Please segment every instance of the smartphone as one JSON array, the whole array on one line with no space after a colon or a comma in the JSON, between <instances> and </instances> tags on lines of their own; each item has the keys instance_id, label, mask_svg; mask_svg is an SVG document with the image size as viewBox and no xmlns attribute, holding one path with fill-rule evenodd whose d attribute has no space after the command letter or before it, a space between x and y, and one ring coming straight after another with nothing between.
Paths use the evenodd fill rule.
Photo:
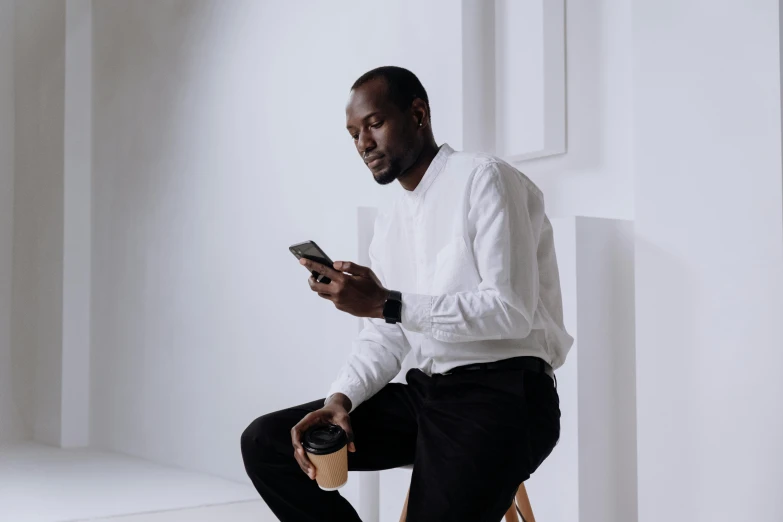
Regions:
<instances>
[{"instance_id":1,"label":"smartphone","mask_svg":"<svg viewBox=\"0 0 783 522\"><path fill-rule=\"evenodd\" d=\"M297 259L304 258L314 261L334 269L333 262L314 241L306 241L288 247L291 252ZM312 274L318 283L329 284L331 279L312 270Z\"/></svg>"}]
</instances>

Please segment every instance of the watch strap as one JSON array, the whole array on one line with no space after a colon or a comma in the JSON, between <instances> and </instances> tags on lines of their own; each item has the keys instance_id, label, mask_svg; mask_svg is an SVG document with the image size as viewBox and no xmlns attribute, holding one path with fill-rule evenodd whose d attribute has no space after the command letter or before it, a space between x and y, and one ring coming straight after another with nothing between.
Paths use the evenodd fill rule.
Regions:
<instances>
[{"instance_id":1,"label":"watch strap","mask_svg":"<svg viewBox=\"0 0 783 522\"><path fill-rule=\"evenodd\" d=\"M387 323L394 324L401 321L402 294L398 291L390 290L384 305L383 314Z\"/></svg>"}]
</instances>

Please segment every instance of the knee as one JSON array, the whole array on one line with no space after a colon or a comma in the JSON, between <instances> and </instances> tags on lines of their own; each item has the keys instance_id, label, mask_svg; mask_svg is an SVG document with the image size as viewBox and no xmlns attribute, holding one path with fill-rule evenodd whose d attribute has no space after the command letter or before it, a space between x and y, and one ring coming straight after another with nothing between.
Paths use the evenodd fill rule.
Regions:
<instances>
[{"instance_id":1,"label":"knee","mask_svg":"<svg viewBox=\"0 0 783 522\"><path fill-rule=\"evenodd\" d=\"M268 459L273 450L275 436L280 434L275 433L274 424L269 415L265 415L254 420L244 431L241 436L240 444L243 459L246 465L250 462L259 462Z\"/></svg>"}]
</instances>

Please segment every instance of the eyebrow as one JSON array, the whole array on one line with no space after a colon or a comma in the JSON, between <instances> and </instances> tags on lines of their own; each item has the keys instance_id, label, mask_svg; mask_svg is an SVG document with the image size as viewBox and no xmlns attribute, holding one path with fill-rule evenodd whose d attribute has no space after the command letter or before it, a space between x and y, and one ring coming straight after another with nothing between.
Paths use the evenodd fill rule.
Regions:
<instances>
[{"instance_id":1,"label":"eyebrow","mask_svg":"<svg viewBox=\"0 0 783 522\"><path fill-rule=\"evenodd\" d=\"M382 111L376 111L369 114L362 119L363 122L366 121L374 116L377 116ZM347 124L346 129L350 129L352 126Z\"/></svg>"}]
</instances>

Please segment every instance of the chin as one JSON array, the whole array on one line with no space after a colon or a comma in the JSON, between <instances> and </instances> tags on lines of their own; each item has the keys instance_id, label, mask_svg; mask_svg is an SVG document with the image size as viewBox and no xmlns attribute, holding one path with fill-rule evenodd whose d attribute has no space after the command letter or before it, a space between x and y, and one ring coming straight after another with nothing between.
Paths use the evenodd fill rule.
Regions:
<instances>
[{"instance_id":1,"label":"chin","mask_svg":"<svg viewBox=\"0 0 783 522\"><path fill-rule=\"evenodd\" d=\"M398 174L390 169L386 169L380 172L374 172L373 176L376 182L381 185L386 185L391 183L398 178Z\"/></svg>"}]
</instances>

